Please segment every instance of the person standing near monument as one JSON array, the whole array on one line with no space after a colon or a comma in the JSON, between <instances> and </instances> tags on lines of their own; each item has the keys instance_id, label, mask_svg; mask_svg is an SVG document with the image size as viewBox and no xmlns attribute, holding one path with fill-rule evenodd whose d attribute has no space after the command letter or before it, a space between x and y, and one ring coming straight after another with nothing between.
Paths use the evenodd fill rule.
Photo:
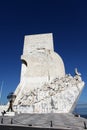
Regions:
<instances>
[{"instance_id":1,"label":"person standing near monument","mask_svg":"<svg viewBox=\"0 0 87 130\"><path fill-rule=\"evenodd\" d=\"M14 112L13 107L13 103L16 97L17 96L12 93L14 92L10 93L7 97L7 98L9 101L9 106L7 110L8 113L11 109L11 112Z\"/></svg>"}]
</instances>

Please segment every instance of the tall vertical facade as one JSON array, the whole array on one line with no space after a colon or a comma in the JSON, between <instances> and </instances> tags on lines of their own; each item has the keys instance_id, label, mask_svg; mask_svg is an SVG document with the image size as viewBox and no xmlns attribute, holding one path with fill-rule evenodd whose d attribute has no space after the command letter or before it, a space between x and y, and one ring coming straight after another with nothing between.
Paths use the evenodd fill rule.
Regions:
<instances>
[{"instance_id":1,"label":"tall vertical facade","mask_svg":"<svg viewBox=\"0 0 87 130\"><path fill-rule=\"evenodd\" d=\"M27 112L36 112L40 113L53 112L69 112L74 107L79 95L84 85L84 83L81 79L81 76L78 74L75 75L75 77L73 77L70 75L66 75L65 73L65 69L63 61L61 57L55 51L54 53L53 41L53 37L52 33L47 33L49 34L45 34L31 35L25 36L24 40L24 44L23 53L21 57L22 62L21 71L20 83L16 89L15 93L17 97L16 98L14 104L20 107L24 106L28 106L28 108L29 108ZM78 92L78 90L77 83L80 87ZM71 92L71 88L72 90L74 87L74 91ZM67 103L66 110L64 107ZM72 95L72 99L71 97L68 97ZM72 101L70 103L70 100L74 100ZM77 76L77 81L76 79ZM73 84L74 82L74 86Z\"/></svg>"}]
</instances>

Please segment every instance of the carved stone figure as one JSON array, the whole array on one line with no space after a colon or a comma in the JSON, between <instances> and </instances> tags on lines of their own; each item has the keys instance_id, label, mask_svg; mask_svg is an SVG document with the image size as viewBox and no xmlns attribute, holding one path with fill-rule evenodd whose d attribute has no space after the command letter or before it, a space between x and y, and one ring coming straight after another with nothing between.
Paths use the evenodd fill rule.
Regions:
<instances>
[{"instance_id":1,"label":"carved stone figure","mask_svg":"<svg viewBox=\"0 0 87 130\"><path fill-rule=\"evenodd\" d=\"M77 75L81 76L81 73L78 72L77 68L75 68L75 75Z\"/></svg>"}]
</instances>

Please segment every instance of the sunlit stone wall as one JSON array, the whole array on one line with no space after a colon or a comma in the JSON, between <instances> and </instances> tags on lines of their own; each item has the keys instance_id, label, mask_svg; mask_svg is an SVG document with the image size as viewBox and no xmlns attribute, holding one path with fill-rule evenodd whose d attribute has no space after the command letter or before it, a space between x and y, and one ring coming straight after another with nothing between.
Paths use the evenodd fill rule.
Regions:
<instances>
[{"instance_id":1,"label":"sunlit stone wall","mask_svg":"<svg viewBox=\"0 0 87 130\"><path fill-rule=\"evenodd\" d=\"M46 34L34 35L25 36L24 42L23 55L21 56L22 64L21 69L21 73L20 82L15 92L16 96L17 96L15 100L14 105L16 106L17 110L22 112L24 111L30 113L49 113L53 112L58 113L67 113L72 111L80 95L84 85L84 83L81 78L81 75L77 72L79 71L75 70L75 76L73 77L70 75L66 75L65 73L65 69L63 61L61 57L55 51L54 53L53 42L53 37L51 33Z\"/></svg>"}]
</instances>

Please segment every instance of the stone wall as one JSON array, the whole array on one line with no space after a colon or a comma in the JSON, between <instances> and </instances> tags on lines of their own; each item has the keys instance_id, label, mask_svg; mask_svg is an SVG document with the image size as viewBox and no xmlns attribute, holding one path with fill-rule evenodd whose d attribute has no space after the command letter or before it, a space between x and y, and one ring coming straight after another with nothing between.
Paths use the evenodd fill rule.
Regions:
<instances>
[{"instance_id":1,"label":"stone wall","mask_svg":"<svg viewBox=\"0 0 87 130\"><path fill-rule=\"evenodd\" d=\"M76 104L76 100L77 101L80 94L83 88L84 84L84 83L81 78L81 76L77 75L76 74L73 78L71 75L66 75L66 76L59 79L59 78L54 79L52 82L46 83L39 88L34 89L31 91L27 91L27 93L22 95L22 96L18 102L18 108L22 110L24 105L25 112L26 111L30 113L48 113L52 112L57 113L65 113L72 112L72 111L74 108ZM25 107L26 106L28 107Z\"/></svg>"}]
</instances>

